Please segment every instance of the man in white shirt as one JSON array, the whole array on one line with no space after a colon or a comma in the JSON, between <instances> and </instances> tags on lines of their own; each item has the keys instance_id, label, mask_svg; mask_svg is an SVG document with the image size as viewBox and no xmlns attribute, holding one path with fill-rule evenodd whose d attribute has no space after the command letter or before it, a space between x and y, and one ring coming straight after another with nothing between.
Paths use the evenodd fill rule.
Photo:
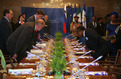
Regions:
<instances>
[{"instance_id":1,"label":"man in white shirt","mask_svg":"<svg viewBox=\"0 0 121 79\"><path fill-rule=\"evenodd\" d=\"M95 29L93 30L97 31L97 26L96 17L94 15L92 18L92 23L91 21L88 25L88 28Z\"/></svg>"}]
</instances>

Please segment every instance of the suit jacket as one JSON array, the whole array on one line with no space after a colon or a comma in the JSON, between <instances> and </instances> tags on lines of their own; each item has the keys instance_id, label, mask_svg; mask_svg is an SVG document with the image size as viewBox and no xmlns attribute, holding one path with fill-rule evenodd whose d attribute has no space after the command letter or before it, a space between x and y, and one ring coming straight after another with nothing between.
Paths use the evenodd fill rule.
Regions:
<instances>
[{"instance_id":1,"label":"suit jacket","mask_svg":"<svg viewBox=\"0 0 121 79\"><path fill-rule=\"evenodd\" d=\"M35 16L34 15L30 16L27 20L27 22L34 22L35 24ZM35 38L32 44L36 45L35 44L35 40L36 42L38 37L38 32L39 31L35 32Z\"/></svg>"},{"instance_id":2,"label":"suit jacket","mask_svg":"<svg viewBox=\"0 0 121 79\"><path fill-rule=\"evenodd\" d=\"M35 22L35 16L33 15L34 16L30 16L27 20L27 22Z\"/></svg>"},{"instance_id":3,"label":"suit jacket","mask_svg":"<svg viewBox=\"0 0 121 79\"><path fill-rule=\"evenodd\" d=\"M3 52L5 55L7 51L6 50L6 42L8 38L8 37L12 32L12 28L10 22L8 22L8 20L4 17L3 17L0 22L0 50L1 48Z\"/></svg>"},{"instance_id":4,"label":"suit jacket","mask_svg":"<svg viewBox=\"0 0 121 79\"><path fill-rule=\"evenodd\" d=\"M95 28L92 22L91 21L88 25L88 28L94 29L97 33L97 25L96 26ZM97 22L95 23L97 24Z\"/></svg>"},{"instance_id":5,"label":"suit jacket","mask_svg":"<svg viewBox=\"0 0 121 79\"><path fill-rule=\"evenodd\" d=\"M48 19L46 22L45 20L45 25L47 25L47 28L46 26L43 28L45 33L51 34L50 33L51 23Z\"/></svg>"},{"instance_id":6,"label":"suit jacket","mask_svg":"<svg viewBox=\"0 0 121 79\"><path fill-rule=\"evenodd\" d=\"M95 50L95 53L93 55L94 58L96 58L102 55L105 57L107 54L107 53L111 53L111 51L112 51L110 47L104 39L102 39L100 35L95 32L95 30L88 28L87 28L85 32L86 45L89 49L94 50Z\"/></svg>"},{"instance_id":7,"label":"suit jacket","mask_svg":"<svg viewBox=\"0 0 121 79\"><path fill-rule=\"evenodd\" d=\"M17 59L19 63L26 55L26 50L30 49L32 45L32 41L34 38L34 29L35 23L33 22L28 22L22 25L18 28L15 30L15 32L10 35L7 41L7 49L10 53L12 55L17 54L18 55Z\"/></svg>"},{"instance_id":8,"label":"suit jacket","mask_svg":"<svg viewBox=\"0 0 121 79\"><path fill-rule=\"evenodd\" d=\"M116 41L117 49L121 49L121 26L116 36Z\"/></svg>"},{"instance_id":9,"label":"suit jacket","mask_svg":"<svg viewBox=\"0 0 121 79\"><path fill-rule=\"evenodd\" d=\"M105 36L106 32L106 25L103 23L99 24L98 22L97 24L97 31L99 35L104 36Z\"/></svg>"},{"instance_id":10,"label":"suit jacket","mask_svg":"<svg viewBox=\"0 0 121 79\"><path fill-rule=\"evenodd\" d=\"M17 22L14 26L14 28L12 25L13 29L12 27L13 31L13 32L20 26L22 25L18 23L20 22Z\"/></svg>"},{"instance_id":11,"label":"suit jacket","mask_svg":"<svg viewBox=\"0 0 121 79\"><path fill-rule=\"evenodd\" d=\"M11 22L12 29L13 33L17 28L16 24L13 22Z\"/></svg>"}]
</instances>

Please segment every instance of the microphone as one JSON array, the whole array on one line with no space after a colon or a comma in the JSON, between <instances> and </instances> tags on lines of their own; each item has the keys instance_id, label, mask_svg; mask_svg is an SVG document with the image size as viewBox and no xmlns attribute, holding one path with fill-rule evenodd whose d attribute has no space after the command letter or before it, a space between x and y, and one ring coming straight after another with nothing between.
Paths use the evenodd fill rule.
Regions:
<instances>
[{"instance_id":1,"label":"microphone","mask_svg":"<svg viewBox=\"0 0 121 79\"><path fill-rule=\"evenodd\" d=\"M76 43L78 43L80 41L78 40L71 42L71 44ZM79 44L81 44L80 42Z\"/></svg>"},{"instance_id":2,"label":"microphone","mask_svg":"<svg viewBox=\"0 0 121 79\"><path fill-rule=\"evenodd\" d=\"M30 53L29 51L26 51L26 53L36 56L38 59L43 60L49 63L48 61L44 59L39 57L38 55Z\"/></svg>"},{"instance_id":3,"label":"microphone","mask_svg":"<svg viewBox=\"0 0 121 79\"><path fill-rule=\"evenodd\" d=\"M31 54L29 51L26 51L26 53Z\"/></svg>"},{"instance_id":4,"label":"microphone","mask_svg":"<svg viewBox=\"0 0 121 79\"><path fill-rule=\"evenodd\" d=\"M76 39L76 37L72 36L70 37L67 38L69 39Z\"/></svg>"},{"instance_id":5,"label":"microphone","mask_svg":"<svg viewBox=\"0 0 121 79\"><path fill-rule=\"evenodd\" d=\"M82 57L83 56L84 56L92 52L92 50L89 51L82 55L77 58L77 59Z\"/></svg>"},{"instance_id":6,"label":"microphone","mask_svg":"<svg viewBox=\"0 0 121 79\"><path fill-rule=\"evenodd\" d=\"M47 33L46 32L47 35L54 39L55 38L51 35Z\"/></svg>"},{"instance_id":7,"label":"microphone","mask_svg":"<svg viewBox=\"0 0 121 79\"><path fill-rule=\"evenodd\" d=\"M38 50L41 50L39 48L33 45L32 44L33 48L34 48ZM46 53L47 55L47 52L43 52ZM50 49L51 51L53 50L51 49Z\"/></svg>"},{"instance_id":8,"label":"microphone","mask_svg":"<svg viewBox=\"0 0 121 79\"><path fill-rule=\"evenodd\" d=\"M33 45L32 46L33 48L37 49L39 48Z\"/></svg>"},{"instance_id":9,"label":"microphone","mask_svg":"<svg viewBox=\"0 0 121 79\"><path fill-rule=\"evenodd\" d=\"M83 43L81 42L78 44L81 45ZM85 45L85 47L86 47L86 46Z\"/></svg>"},{"instance_id":10,"label":"microphone","mask_svg":"<svg viewBox=\"0 0 121 79\"><path fill-rule=\"evenodd\" d=\"M101 59L103 56L102 55L100 56L96 59L84 67L73 74L70 78L72 77L87 67L97 61Z\"/></svg>"},{"instance_id":11,"label":"microphone","mask_svg":"<svg viewBox=\"0 0 121 79\"><path fill-rule=\"evenodd\" d=\"M44 37L47 37L48 39L52 39L45 33L44 32Z\"/></svg>"},{"instance_id":12,"label":"microphone","mask_svg":"<svg viewBox=\"0 0 121 79\"><path fill-rule=\"evenodd\" d=\"M87 46L84 46L80 48L75 48L73 49L77 51L80 50L85 50L83 49Z\"/></svg>"},{"instance_id":13,"label":"microphone","mask_svg":"<svg viewBox=\"0 0 121 79\"><path fill-rule=\"evenodd\" d=\"M44 33L44 34L52 39L53 39L55 38L51 35L47 33Z\"/></svg>"},{"instance_id":14,"label":"microphone","mask_svg":"<svg viewBox=\"0 0 121 79\"><path fill-rule=\"evenodd\" d=\"M76 38L71 34L69 34L69 35L62 37L65 38L69 38L67 39Z\"/></svg>"},{"instance_id":15,"label":"microphone","mask_svg":"<svg viewBox=\"0 0 121 79\"><path fill-rule=\"evenodd\" d=\"M64 38L68 38L68 37L72 36L72 34L68 34L70 35L64 36Z\"/></svg>"},{"instance_id":16,"label":"microphone","mask_svg":"<svg viewBox=\"0 0 121 79\"><path fill-rule=\"evenodd\" d=\"M66 64L72 63L76 60L80 58L85 55L89 54L89 53L93 51L91 50L89 51L75 59L75 60L69 62ZM67 56L65 57L67 57L71 55L73 54L71 54Z\"/></svg>"},{"instance_id":17,"label":"microphone","mask_svg":"<svg viewBox=\"0 0 121 79\"><path fill-rule=\"evenodd\" d=\"M43 42L47 42L45 41L41 39L39 39Z\"/></svg>"}]
</instances>

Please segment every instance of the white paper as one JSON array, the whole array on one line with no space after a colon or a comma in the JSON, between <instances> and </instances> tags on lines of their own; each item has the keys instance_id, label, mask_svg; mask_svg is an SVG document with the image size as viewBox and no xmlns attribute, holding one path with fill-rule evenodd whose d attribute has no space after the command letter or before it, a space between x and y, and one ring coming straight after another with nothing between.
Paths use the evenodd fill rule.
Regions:
<instances>
[{"instance_id":1,"label":"white paper","mask_svg":"<svg viewBox=\"0 0 121 79\"><path fill-rule=\"evenodd\" d=\"M89 64L91 64L89 65L92 66L99 66L99 64L97 63L92 63L94 64L86 63L79 63L79 66L85 66Z\"/></svg>"}]
</instances>

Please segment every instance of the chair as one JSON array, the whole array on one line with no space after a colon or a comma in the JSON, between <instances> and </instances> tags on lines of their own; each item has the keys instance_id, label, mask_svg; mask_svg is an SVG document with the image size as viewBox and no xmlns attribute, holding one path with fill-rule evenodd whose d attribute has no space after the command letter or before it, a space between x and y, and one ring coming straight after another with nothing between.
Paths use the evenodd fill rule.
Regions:
<instances>
[{"instance_id":1,"label":"chair","mask_svg":"<svg viewBox=\"0 0 121 79\"><path fill-rule=\"evenodd\" d=\"M7 73L6 66L5 58L4 57L1 50L0 51L0 57L1 59L0 70L1 79L3 79L4 72L5 73ZM2 69L2 70L1 71L1 69Z\"/></svg>"},{"instance_id":2,"label":"chair","mask_svg":"<svg viewBox=\"0 0 121 79\"><path fill-rule=\"evenodd\" d=\"M0 51L0 76L1 78L0 79L3 79L7 73L7 69L12 68L13 68L18 64L14 64L12 61L12 58L8 55L3 56L3 54L1 50ZM10 63L11 64L6 64L6 63Z\"/></svg>"},{"instance_id":3,"label":"chair","mask_svg":"<svg viewBox=\"0 0 121 79\"><path fill-rule=\"evenodd\" d=\"M117 77L115 78L121 77L121 52L117 52L117 53L116 57L112 56L107 56L105 61L99 61L100 64L101 62L101 64L109 73L110 74L113 76ZM114 60L114 58L115 58L115 59Z\"/></svg>"}]
</instances>

